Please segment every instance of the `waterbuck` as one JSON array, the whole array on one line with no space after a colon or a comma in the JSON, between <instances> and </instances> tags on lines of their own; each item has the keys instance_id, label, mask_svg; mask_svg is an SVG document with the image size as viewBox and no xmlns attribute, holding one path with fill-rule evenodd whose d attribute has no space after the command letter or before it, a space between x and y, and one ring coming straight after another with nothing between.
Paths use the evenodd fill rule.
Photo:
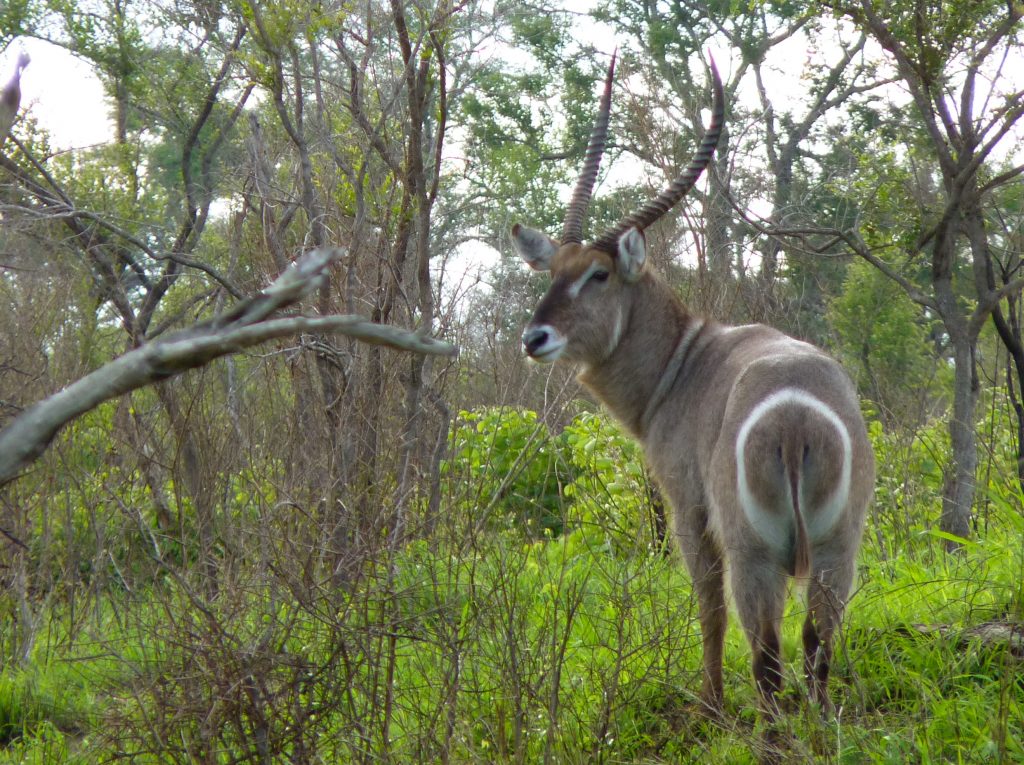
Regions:
<instances>
[{"instance_id":1,"label":"waterbuck","mask_svg":"<svg viewBox=\"0 0 1024 765\"><path fill-rule=\"evenodd\" d=\"M724 123L724 89L713 65L713 118L691 163L659 196L588 245L582 242L582 223L596 177L607 134L614 63L613 58L584 164L565 218L560 242L518 223L511 232L518 253L533 269L550 272L551 282L522 337L526 354L537 362L569 361L579 366L579 378L642 445L651 468L674 509L673 530L690 572L699 605L704 667L702 701L714 715L722 709L722 652L726 624L725 579L752 650L753 674L763 714L773 720L781 684L780 625L790 575L807 586L807 615L803 626L804 664L811 698L831 710L827 687L833 639L851 588L866 509L873 493L874 462L854 386L836 361L817 348L762 325L726 326L692 314L673 290L647 265L644 231L684 197L712 158Z\"/></svg>"}]
</instances>

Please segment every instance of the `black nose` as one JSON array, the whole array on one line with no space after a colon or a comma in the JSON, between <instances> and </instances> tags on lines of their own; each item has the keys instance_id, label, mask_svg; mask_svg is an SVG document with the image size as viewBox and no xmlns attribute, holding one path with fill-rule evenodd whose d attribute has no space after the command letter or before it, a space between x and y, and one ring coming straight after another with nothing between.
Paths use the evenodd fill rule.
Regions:
<instances>
[{"instance_id":1,"label":"black nose","mask_svg":"<svg viewBox=\"0 0 1024 765\"><path fill-rule=\"evenodd\" d=\"M533 327L526 330L523 335L522 340L524 348L527 354L531 356L549 340L549 331L542 327Z\"/></svg>"}]
</instances>

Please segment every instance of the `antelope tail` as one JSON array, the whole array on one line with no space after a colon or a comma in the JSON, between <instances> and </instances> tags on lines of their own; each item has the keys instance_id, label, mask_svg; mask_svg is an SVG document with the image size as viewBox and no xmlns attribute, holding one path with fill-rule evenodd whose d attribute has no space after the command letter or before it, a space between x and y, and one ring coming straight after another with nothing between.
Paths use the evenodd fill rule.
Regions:
<instances>
[{"instance_id":1,"label":"antelope tail","mask_svg":"<svg viewBox=\"0 0 1024 765\"><path fill-rule=\"evenodd\" d=\"M795 526L795 538L792 575L799 579L807 578L811 569L811 554L809 541L800 505L800 486L801 460L792 459L788 467L788 476L790 484Z\"/></svg>"}]
</instances>

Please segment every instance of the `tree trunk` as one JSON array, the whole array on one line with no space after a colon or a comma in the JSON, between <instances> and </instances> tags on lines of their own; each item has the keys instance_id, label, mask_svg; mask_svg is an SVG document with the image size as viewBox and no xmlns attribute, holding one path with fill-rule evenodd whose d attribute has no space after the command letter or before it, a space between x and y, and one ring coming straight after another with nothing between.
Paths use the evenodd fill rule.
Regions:
<instances>
[{"instance_id":1,"label":"tree trunk","mask_svg":"<svg viewBox=\"0 0 1024 765\"><path fill-rule=\"evenodd\" d=\"M725 129L720 139L716 162L710 168L710 180L704 206L705 232L709 282L701 292L708 296L707 302L702 308L712 315L721 317L728 316L729 297L733 283L732 260L734 250L730 236L730 226L733 214L725 185L729 170L729 130Z\"/></svg>"},{"instance_id":2,"label":"tree trunk","mask_svg":"<svg viewBox=\"0 0 1024 765\"><path fill-rule=\"evenodd\" d=\"M1007 297L1007 313L1003 313L1001 305L995 305L992 311L992 320L998 335L1008 354L1006 373L1006 388L1010 404L1015 414L1017 427L1017 482L1024 490L1024 341L1021 330L1019 308L1019 295L1012 294ZM973 259L978 265L975 270L979 294L991 293L1011 281L1021 268L1019 256L1011 257L1008 263L1000 264L1000 279L997 283L992 253L989 247L984 217L980 209L975 209L965 218L965 228L971 245ZM1006 248L1009 254L1020 250L1012 244Z\"/></svg>"},{"instance_id":3,"label":"tree trunk","mask_svg":"<svg viewBox=\"0 0 1024 765\"><path fill-rule=\"evenodd\" d=\"M936 227L931 262L931 276L936 304L953 351L954 371L953 409L948 425L951 441L951 459L946 472L940 530L965 539L970 536L972 510L976 485L977 453L975 426L975 413L979 390L975 352L977 333L971 331L969 320L961 307L953 277L959 229L956 223L960 217L948 212ZM948 195L963 198L963 188L950 184L947 189ZM960 546L955 540L947 540L946 551L954 551Z\"/></svg>"},{"instance_id":4,"label":"tree trunk","mask_svg":"<svg viewBox=\"0 0 1024 765\"><path fill-rule=\"evenodd\" d=\"M942 531L964 538L970 537L972 510L975 492L977 461L977 448L974 424L979 388L973 344L964 327L952 328L946 323L952 339L954 355L954 389L953 410L949 425L952 455L951 462L947 470L940 527ZM953 541L947 541L947 551L956 549L960 546Z\"/></svg>"},{"instance_id":5,"label":"tree trunk","mask_svg":"<svg viewBox=\"0 0 1024 765\"><path fill-rule=\"evenodd\" d=\"M174 472L181 478L194 512L199 546L197 562L205 594L211 598L216 596L218 566L215 553L216 525L216 503L212 477L200 456L202 452L193 434L189 419L181 409L176 393L172 389L173 382L165 382L155 385L158 398L166 413L175 437L178 469ZM183 547L188 547L182 539Z\"/></svg>"}]
</instances>

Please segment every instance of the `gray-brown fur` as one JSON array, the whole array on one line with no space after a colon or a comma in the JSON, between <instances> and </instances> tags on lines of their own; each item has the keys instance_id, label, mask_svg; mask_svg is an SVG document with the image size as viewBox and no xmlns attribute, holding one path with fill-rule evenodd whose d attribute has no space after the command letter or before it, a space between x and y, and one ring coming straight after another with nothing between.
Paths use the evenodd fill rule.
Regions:
<instances>
[{"instance_id":1,"label":"gray-brown fur","mask_svg":"<svg viewBox=\"0 0 1024 765\"><path fill-rule=\"evenodd\" d=\"M854 388L840 366L821 351L762 325L727 327L707 320L692 337L683 359L660 400L649 404L680 341L697 321L665 283L641 263L639 276L622 277L637 270L636 256L621 252L616 256L575 244L560 247L551 241L538 258L538 232L513 237L525 258L551 270L552 282L523 338L537 355L557 339L565 345L556 355L580 366L580 378L642 445L654 474L674 508L674 532L693 580L699 603L704 645L704 702L715 711L722 704L722 643L726 621L725 578L752 648L754 674L764 710L771 716L781 681L779 630L788 578L792 573L807 574L809 610L804 632L807 671L812 697L828 707L827 682L832 640L851 586L866 508L873 490L873 460ZM785 541L779 545L769 544L751 524L739 498L736 447L739 431L753 410L777 391L793 389L797 401L775 405L747 429L745 450L748 491L762 508L765 527ZM822 530L820 512L841 479L843 446L834 420L800 401L803 395L819 400L847 430L851 447L849 493L834 524ZM595 267L609 271L606 278L586 283L573 299L569 288ZM790 500L795 482L803 487L798 508ZM537 332L548 333L539 345Z\"/></svg>"}]
</instances>

